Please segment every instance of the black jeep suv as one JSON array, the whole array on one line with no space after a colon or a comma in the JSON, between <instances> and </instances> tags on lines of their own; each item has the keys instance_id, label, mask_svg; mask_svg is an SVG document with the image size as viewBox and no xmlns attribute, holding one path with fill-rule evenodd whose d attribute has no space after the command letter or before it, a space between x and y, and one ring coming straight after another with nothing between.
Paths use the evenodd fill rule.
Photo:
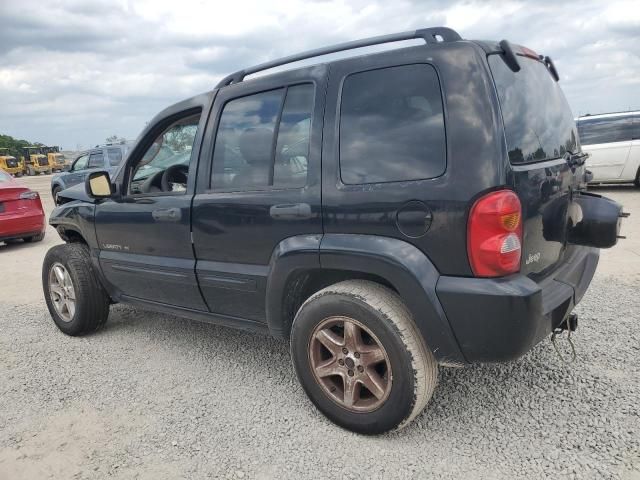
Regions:
<instances>
[{"instance_id":1,"label":"black jeep suv","mask_svg":"<svg viewBox=\"0 0 640 480\"><path fill-rule=\"evenodd\" d=\"M67 335L83 335L103 325L114 302L285 337L290 341L292 360L301 383L313 403L336 424L361 433L378 433L407 425L429 401L437 381L437 366L463 366L470 363L506 361L520 357L555 329L575 328L574 306L581 300L593 276L601 249L617 243L622 206L585 191L588 178L573 116L559 86L553 61L514 44L467 41L448 28L429 28L315 50L239 71L222 80L214 90L168 107L149 123L113 180L107 172L90 172L84 190L73 192L75 200L55 209L49 221L67 243L50 249L44 261L42 278L46 301L56 325ZM410 39L423 39L425 44L378 52L280 72L246 81L247 75L318 55Z\"/></svg>"}]
</instances>

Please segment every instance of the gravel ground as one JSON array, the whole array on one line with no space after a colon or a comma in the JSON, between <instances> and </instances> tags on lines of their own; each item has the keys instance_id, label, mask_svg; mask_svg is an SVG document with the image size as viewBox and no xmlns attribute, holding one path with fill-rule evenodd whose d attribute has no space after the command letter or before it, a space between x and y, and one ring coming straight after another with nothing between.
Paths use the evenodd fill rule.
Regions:
<instances>
[{"instance_id":1,"label":"gravel ground","mask_svg":"<svg viewBox=\"0 0 640 480\"><path fill-rule=\"evenodd\" d=\"M629 236L612 249L603 251L595 280L579 308L580 327L575 335L579 358L569 369L559 360L548 340L519 361L509 364L440 371L440 384L426 411L402 432L371 438L351 434L330 424L306 398L295 377L285 341L116 306L104 331L85 338L67 338L54 327L41 296L40 270L45 251L61 241L50 227L43 243L0 245L0 442L0 480L125 478L129 479L232 478L504 478L616 478L640 480L640 226L640 193L632 186L594 189L623 203L632 216L623 223L623 234ZM21 181L40 192L47 213L54 208L49 191L50 176L26 177Z\"/></svg>"},{"instance_id":2,"label":"gravel ground","mask_svg":"<svg viewBox=\"0 0 640 480\"><path fill-rule=\"evenodd\" d=\"M261 478L506 478L609 478L640 479L640 305L635 284L599 275L578 310L581 325L575 336L579 360L567 368L556 355L550 342L544 342L517 363L441 370L438 389L426 410L404 431L373 438L355 435L335 427L316 411L297 384L285 341L116 306L105 329L85 338L68 338L55 329L42 302L24 305L1 304L0 335L0 479L35 478Z\"/></svg>"}]
</instances>

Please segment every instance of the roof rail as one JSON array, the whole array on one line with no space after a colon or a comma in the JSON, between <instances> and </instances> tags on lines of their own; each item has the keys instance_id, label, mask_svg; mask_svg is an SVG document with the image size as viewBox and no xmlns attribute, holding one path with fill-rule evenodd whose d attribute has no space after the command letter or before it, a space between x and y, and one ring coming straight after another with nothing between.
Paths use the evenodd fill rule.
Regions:
<instances>
[{"instance_id":1,"label":"roof rail","mask_svg":"<svg viewBox=\"0 0 640 480\"><path fill-rule=\"evenodd\" d=\"M628 109L630 110L612 112L600 113L587 113L582 115L578 115L577 119L578 118L592 117L599 116L621 116L627 114L635 115L636 114L640 113L640 109Z\"/></svg>"},{"instance_id":2,"label":"roof rail","mask_svg":"<svg viewBox=\"0 0 640 480\"><path fill-rule=\"evenodd\" d=\"M424 39L427 44L434 44L444 42L451 42L463 39L455 30L445 27L432 27L417 30L379 36L352 41L307 51L285 57L267 62L232 73L221 80L215 87L218 88L241 82L245 76L287 64L315 57L348 50L388 43L396 42L415 39Z\"/></svg>"}]
</instances>

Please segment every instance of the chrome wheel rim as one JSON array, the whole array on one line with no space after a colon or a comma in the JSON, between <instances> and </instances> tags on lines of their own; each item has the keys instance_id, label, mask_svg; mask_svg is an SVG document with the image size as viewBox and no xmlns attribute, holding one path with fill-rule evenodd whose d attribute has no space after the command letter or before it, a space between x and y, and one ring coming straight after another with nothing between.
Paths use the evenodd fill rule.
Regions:
<instances>
[{"instance_id":1,"label":"chrome wheel rim","mask_svg":"<svg viewBox=\"0 0 640 480\"><path fill-rule=\"evenodd\" d=\"M360 413L369 413L381 407L389 396L392 384L392 374L391 365L385 349L376 336L366 327L355 319L340 316L327 318L318 324L312 333L308 348L310 364L316 381L327 395L340 406L350 411Z\"/></svg>"},{"instance_id":2,"label":"chrome wheel rim","mask_svg":"<svg viewBox=\"0 0 640 480\"><path fill-rule=\"evenodd\" d=\"M51 300L57 313L64 322L70 322L74 316L76 308L76 299L75 292L71 278L65 266L59 263L54 263L51 267L49 273L49 292Z\"/></svg>"}]
</instances>

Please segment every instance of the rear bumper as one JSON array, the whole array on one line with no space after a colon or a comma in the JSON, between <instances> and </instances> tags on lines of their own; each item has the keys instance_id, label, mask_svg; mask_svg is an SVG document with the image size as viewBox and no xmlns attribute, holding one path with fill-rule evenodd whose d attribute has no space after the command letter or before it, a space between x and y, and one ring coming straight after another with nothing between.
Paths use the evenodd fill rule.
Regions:
<instances>
[{"instance_id":1,"label":"rear bumper","mask_svg":"<svg viewBox=\"0 0 640 480\"><path fill-rule=\"evenodd\" d=\"M0 241L37 235L43 232L46 227L44 214L41 212L33 212L29 212L12 215L0 215Z\"/></svg>"},{"instance_id":2,"label":"rear bumper","mask_svg":"<svg viewBox=\"0 0 640 480\"><path fill-rule=\"evenodd\" d=\"M496 279L463 278L442 276L437 283L436 292L465 358L469 363L507 361L520 357L549 334L555 326L560 325L584 295L594 275L599 257L599 249L584 247L574 247L567 254L561 266L538 284L522 274Z\"/></svg>"}]
</instances>

